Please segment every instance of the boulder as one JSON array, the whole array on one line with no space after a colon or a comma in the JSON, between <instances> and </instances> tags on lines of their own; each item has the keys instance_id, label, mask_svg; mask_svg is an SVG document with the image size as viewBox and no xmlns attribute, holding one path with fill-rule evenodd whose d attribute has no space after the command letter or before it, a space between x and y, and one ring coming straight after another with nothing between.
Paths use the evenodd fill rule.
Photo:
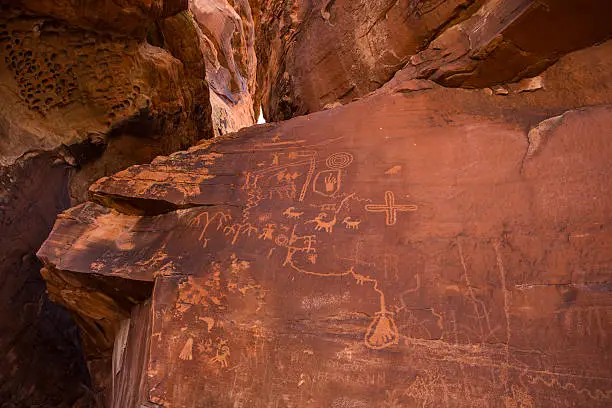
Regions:
<instances>
[{"instance_id":1,"label":"boulder","mask_svg":"<svg viewBox=\"0 0 612 408\"><path fill-rule=\"evenodd\" d=\"M210 103L203 56L198 41L187 28L196 26L194 20L182 19L183 24L164 24L166 17L178 20L187 15L187 4L182 2L142 1L105 2L95 5L69 1L0 2L0 293L0 354L5 357L0 360L0 407L67 406L82 397L94 401L102 384L89 380L77 329L66 311L48 300L35 253L48 234L58 213L86 199L87 189L94 180L137 163L149 162L156 156L192 146L199 140L213 135ZM199 56L190 54L188 48L174 46L195 39Z\"/></svg>"},{"instance_id":2,"label":"boulder","mask_svg":"<svg viewBox=\"0 0 612 408\"><path fill-rule=\"evenodd\" d=\"M216 407L262 407L507 406L606 407L612 399L612 331L609 275L612 231L609 166L612 95L609 91L612 42L566 55L535 80L503 86L506 92L441 87L436 82L399 76L374 94L344 106L274 124L255 126L98 180L89 190L90 200L62 213L38 254L51 298L75 313L91 357L113 360L105 375L112 380L111 406Z\"/></svg>"}]
</instances>

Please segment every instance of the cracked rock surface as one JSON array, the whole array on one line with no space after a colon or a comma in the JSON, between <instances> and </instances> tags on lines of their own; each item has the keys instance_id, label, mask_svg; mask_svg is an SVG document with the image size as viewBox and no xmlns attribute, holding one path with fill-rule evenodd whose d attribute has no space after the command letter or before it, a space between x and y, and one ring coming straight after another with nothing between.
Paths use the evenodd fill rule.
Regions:
<instances>
[{"instance_id":1,"label":"cracked rock surface","mask_svg":"<svg viewBox=\"0 0 612 408\"><path fill-rule=\"evenodd\" d=\"M416 79L429 79L448 87L485 88L536 76L566 54L607 40L612 34L607 18L612 12L612 3L605 0L574 1L570 0L375 0L319 0L304 2L281 0L252 0L251 4L256 25L259 96L267 120L282 120L348 103L380 88L399 71Z\"/></svg>"},{"instance_id":2,"label":"cracked rock surface","mask_svg":"<svg viewBox=\"0 0 612 408\"><path fill-rule=\"evenodd\" d=\"M0 408L43 407L213 407L610 406L612 399L610 293L610 116L612 78L611 3L606 0L98 0L0 0ZM261 106L268 121L288 121L251 127Z\"/></svg>"},{"instance_id":3,"label":"cracked rock surface","mask_svg":"<svg viewBox=\"0 0 612 408\"><path fill-rule=\"evenodd\" d=\"M567 55L540 75L542 87L507 84L507 94L443 87L433 82L398 77L374 94L347 105L278 123L252 127L98 180L89 190L90 200L61 214L39 253L52 299L72 310L81 327L93 358L112 356L113 393L107 396L110 406L128 406L135 401L146 406L180 407L201 406L351 406L362 407L407 406L607 407L612 397L610 261L612 230L609 166L612 94L597 87L610 82L610 42Z\"/></svg>"}]
</instances>

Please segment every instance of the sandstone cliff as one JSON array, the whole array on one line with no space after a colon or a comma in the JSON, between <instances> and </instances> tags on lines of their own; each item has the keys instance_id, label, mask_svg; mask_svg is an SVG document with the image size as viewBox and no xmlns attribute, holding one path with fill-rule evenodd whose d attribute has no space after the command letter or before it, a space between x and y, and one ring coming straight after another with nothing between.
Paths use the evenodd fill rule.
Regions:
<instances>
[{"instance_id":1,"label":"sandstone cliff","mask_svg":"<svg viewBox=\"0 0 612 408\"><path fill-rule=\"evenodd\" d=\"M345 106L275 124L257 126L100 179L90 189L90 201L63 213L39 253L51 298L74 310L91 350L113 356L111 406L203 407L207 406L368 407L461 407L608 406L612 397L609 276L612 207L608 195L612 93L603 84L611 84L612 42L565 56L529 84L507 84L508 93L444 88L431 81L397 78L375 94Z\"/></svg>"},{"instance_id":2,"label":"sandstone cliff","mask_svg":"<svg viewBox=\"0 0 612 408\"><path fill-rule=\"evenodd\" d=\"M605 0L311 0L101 0L97 2L0 0L0 355L0 407L411 407L464 407L608 406L612 403L610 269L609 135L611 126L612 3ZM261 106L268 120L283 122L251 127Z\"/></svg>"},{"instance_id":3,"label":"sandstone cliff","mask_svg":"<svg viewBox=\"0 0 612 408\"><path fill-rule=\"evenodd\" d=\"M608 17L612 11L612 3L600 0L573 1L569 0L441 0L319 0L311 1L271 0L251 0L256 23L259 95L267 119L273 122L347 103L381 87L399 70L409 66L414 72L414 77L428 78L447 86L474 88L486 87L536 76L566 53L595 44L610 36Z\"/></svg>"}]
</instances>

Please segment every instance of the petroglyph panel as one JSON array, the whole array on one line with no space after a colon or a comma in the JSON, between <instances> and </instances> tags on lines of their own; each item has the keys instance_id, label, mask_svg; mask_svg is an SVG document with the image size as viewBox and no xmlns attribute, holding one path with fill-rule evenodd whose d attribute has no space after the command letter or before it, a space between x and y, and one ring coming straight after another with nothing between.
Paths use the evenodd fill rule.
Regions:
<instances>
[{"instance_id":1,"label":"petroglyph panel","mask_svg":"<svg viewBox=\"0 0 612 408\"><path fill-rule=\"evenodd\" d=\"M150 402L166 406L277 406L452 407L609 406L612 401L610 285L600 276L611 263L602 242L610 239L610 212L599 211L575 221L573 203L553 221L534 214L560 192L545 178L536 177L535 167L553 168L561 152L539 163L544 154L524 161L525 136L517 127L492 120L475 128L468 116L453 116L454 123L440 132L418 120L389 131L385 144L371 137L306 133L298 120L262 128L249 137L231 137L101 180L92 189L98 203L88 203L65 212L38 255L61 270L155 281L152 305L153 323L147 384ZM600 132L588 133L597 147L575 172L599 175L606 167L611 147L597 144ZM165 203L155 215L125 215L99 204L113 207L115 198ZM567 115L566 122L589 129L600 129L610 108L594 108ZM568 178L567 189L598 190L601 178ZM562 124L548 148L560 152L572 143ZM447 153L423 160L418 146L428 150L446 146ZM193 178L199 175L215 176L219 184ZM176 194L177 189L197 185L191 194ZM401 172L384 173L401 162ZM161 173L167 178L144 177Z\"/></svg>"}]
</instances>

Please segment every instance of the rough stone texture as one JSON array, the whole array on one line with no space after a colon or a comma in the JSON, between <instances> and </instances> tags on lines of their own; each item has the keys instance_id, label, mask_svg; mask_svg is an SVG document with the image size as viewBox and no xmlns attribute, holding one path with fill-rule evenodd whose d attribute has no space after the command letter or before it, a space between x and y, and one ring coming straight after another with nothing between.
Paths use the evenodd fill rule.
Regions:
<instances>
[{"instance_id":1,"label":"rough stone texture","mask_svg":"<svg viewBox=\"0 0 612 408\"><path fill-rule=\"evenodd\" d=\"M607 18L612 12L612 3L605 0L589 0L577 2L570 0L497 0L486 2L477 12L466 20L446 30L429 45L427 49L410 58L410 69L414 69L417 77L430 79L447 86L459 86L473 88L481 88L505 82L516 82L523 78L537 75L565 54L604 41L612 36L612 28Z\"/></svg>"},{"instance_id":2,"label":"rough stone texture","mask_svg":"<svg viewBox=\"0 0 612 408\"><path fill-rule=\"evenodd\" d=\"M256 22L259 95L266 119L270 121L276 121L318 111L335 103L345 103L356 97L362 96L380 87L408 62L411 55L425 48L440 30L472 12L483 1L475 0L426 1L402 0L324 0L302 1L280 0L250 0Z\"/></svg>"},{"instance_id":3,"label":"rough stone texture","mask_svg":"<svg viewBox=\"0 0 612 408\"><path fill-rule=\"evenodd\" d=\"M49 302L34 254L47 236L58 213L83 200L92 181L136 163L148 162L158 155L186 148L213 134L206 73L200 48L200 66L190 59L185 48L172 48L173 44L192 38L185 25L163 26L163 18L188 8L184 1L121 1L89 2L24 0L20 2L0 1L0 292L0 407L68 406L84 395L82 403L96 399L97 386L108 381L97 382L94 368L92 384L87 373L76 328L66 311Z\"/></svg>"},{"instance_id":4,"label":"rough stone texture","mask_svg":"<svg viewBox=\"0 0 612 408\"><path fill-rule=\"evenodd\" d=\"M38 274L41 266L34 254L50 231L57 214L70 206L68 183L70 168L62 161L55 165L50 165L56 159L48 152L20 162L10 167L0 167L0 382L0 407L5 408L40 406L67 406L78 399L89 386L87 369L84 363L77 329L66 311L49 300L45 293L45 283Z\"/></svg>"},{"instance_id":5,"label":"rough stone texture","mask_svg":"<svg viewBox=\"0 0 612 408\"><path fill-rule=\"evenodd\" d=\"M115 393L113 398L140 398L147 406L180 407L346 407L537 407L608 407L612 401L612 305L611 300L612 234L609 165L612 118L612 42L566 56L537 79L504 87L505 92L443 88L431 81L397 78L376 94L355 103L276 124L257 126L101 179L90 188L91 201L63 212L38 254L50 279L50 294L82 317L88 342L105 352L114 344L116 388L129 390L130 396ZM75 302L73 293L85 290L100 302ZM129 387L125 372L142 374ZM135 310L133 305L147 295L152 299ZM124 351L136 345L130 363ZM151 324L148 344L141 334Z\"/></svg>"},{"instance_id":6,"label":"rough stone texture","mask_svg":"<svg viewBox=\"0 0 612 408\"><path fill-rule=\"evenodd\" d=\"M565 54L607 40L612 34L612 29L607 20L612 11L612 3L606 0L575 1L571 0L461 0L439 1L392 0L388 1L321 0L304 2L284 0L250 0L256 20L259 94L266 118L272 121L281 120L341 105L381 87L399 70L406 67L414 78L428 78L446 86L480 88L536 76Z\"/></svg>"},{"instance_id":7,"label":"rough stone texture","mask_svg":"<svg viewBox=\"0 0 612 408\"><path fill-rule=\"evenodd\" d=\"M253 96L256 92L256 66L254 29L250 6L247 0L230 1L226 0L191 0L190 9L199 27L198 33L206 67L206 78L209 85L212 111L213 127L216 136L236 131L244 127L253 125L255 120ZM255 108L259 112L259 105Z\"/></svg>"},{"instance_id":8,"label":"rough stone texture","mask_svg":"<svg viewBox=\"0 0 612 408\"><path fill-rule=\"evenodd\" d=\"M187 8L187 0L106 0L91 2L78 2L71 0L6 0L2 3L9 3L37 15L49 17L66 22L73 26L89 30L106 31L138 37L142 37L152 23L160 19L171 16Z\"/></svg>"}]
</instances>

